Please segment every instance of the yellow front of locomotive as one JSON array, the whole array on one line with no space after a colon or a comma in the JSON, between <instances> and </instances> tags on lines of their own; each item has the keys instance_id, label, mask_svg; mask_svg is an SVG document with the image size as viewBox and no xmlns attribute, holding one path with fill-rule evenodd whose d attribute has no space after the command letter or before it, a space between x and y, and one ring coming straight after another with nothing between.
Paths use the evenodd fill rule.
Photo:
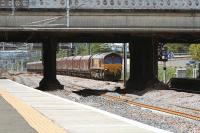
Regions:
<instances>
[{"instance_id":1,"label":"yellow front of locomotive","mask_svg":"<svg viewBox=\"0 0 200 133\"><path fill-rule=\"evenodd\" d=\"M104 68L105 72L105 75L110 77L111 79L115 80L119 80L121 77L122 65L120 64L105 64L105 70Z\"/></svg>"},{"instance_id":2,"label":"yellow front of locomotive","mask_svg":"<svg viewBox=\"0 0 200 133\"><path fill-rule=\"evenodd\" d=\"M104 61L104 74L106 75L104 75L106 79L115 80L119 80L121 78L122 66L122 60L121 56L120 56L116 54L117 55L112 55L105 58Z\"/></svg>"}]
</instances>

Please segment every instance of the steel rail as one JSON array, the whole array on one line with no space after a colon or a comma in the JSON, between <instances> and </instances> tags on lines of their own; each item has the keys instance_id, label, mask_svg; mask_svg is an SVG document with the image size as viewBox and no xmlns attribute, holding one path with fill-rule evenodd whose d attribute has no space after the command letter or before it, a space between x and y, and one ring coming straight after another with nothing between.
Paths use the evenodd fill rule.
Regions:
<instances>
[{"instance_id":1,"label":"steel rail","mask_svg":"<svg viewBox=\"0 0 200 133\"><path fill-rule=\"evenodd\" d=\"M116 96L112 96L108 94L101 94L99 95L109 100L119 101L132 106L137 106L139 107L148 109L157 111L173 115L182 117L198 121L200 121L200 116L197 116L186 113L173 110L169 109L163 108L156 106L146 104L133 101L128 100L127 98L123 98ZM71 87L72 91L74 90L76 91L80 91L83 90L79 88L90 89L90 88L85 87L78 85L77 85L73 83L67 83L70 84L74 87ZM88 94L88 93L93 94L97 94L97 92L91 92L87 91L88 92L84 92ZM194 109L195 111L200 112L200 110Z\"/></svg>"},{"instance_id":2,"label":"steel rail","mask_svg":"<svg viewBox=\"0 0 200 133\"><path fill-rule=\"evenodd\" d=\"M101 94L100 96L104 97L108 99L116 101L116 100L122 102L126 104L128 104L132 106L137 106L139 107L153 110L166 113L169 114L183 117L198 121L200 121L200 116L196 116L186 113L173 110L159 107L155 106L142 103L131 101L125 98L121 98L116 96L112 96L108 94ZM85 87L73 84L74 83L70 83L71 85L81 88L85 88ZM74 87L72 88L79 91L81 90ZM97 94L94 92L88 92L86 93ZM199 110L196 111L200 112Z\"/></svg>"},{"instance_id":3,"label":"steel rail","mask_svg":"<svg viewBox=\"0 0 200 133\"><path fill-rule=\"evenodd\" d=\"M105 94L101 95L108 98L109 98L109 99L121 101L121 102L126 103L130 105L138 106L140 107L149 109L162 112L170 114L179 116L195 120L200 121L200 117L198 116L196 116L182 112L172 110L168 109L155 106L145 104L137 102L131 101L127 99L123 99L118 97Z\"/></svg>"},{"instance_id":4,"label":"steel rail","mask_svg":"<svg viewBox=\"0 0 200 133\"><path fill-rule=\"evenodd\" d=\"M181 106L175 105L176 106L180 108L182 108L195 111L196 112L200 112L200 109L196 109L188 107Z\"/></svg>"}]
</instances>

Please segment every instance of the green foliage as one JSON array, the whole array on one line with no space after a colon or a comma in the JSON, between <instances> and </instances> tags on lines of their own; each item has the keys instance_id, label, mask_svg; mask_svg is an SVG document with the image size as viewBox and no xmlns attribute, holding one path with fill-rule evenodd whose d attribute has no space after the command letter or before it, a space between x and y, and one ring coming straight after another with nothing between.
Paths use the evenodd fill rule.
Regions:
<instances>
[{"instance_id":1,"label":"green foliage","mask_svg":"<svg viewBox=\"0 0 200 133\"><path fill-rule=\"evenodd\" d=\"M94 54L100 53L101 46L100 45L102 44L98 43L95 43L91 44L91 52L92 56Z\"/></svg>"},{"instance_id":2,"label":"green foliage","mask_svg":"<svg viewBox=\"0 0 200 133\"><path fill-rule=\"evenodd\" d=\"M176 69L173 67L168 67L166 71L166 81L168 81L173 77L175 77ZM161 81L165 80L163 78L164 76L164 72L163 67L159 67L158 74L158 79Z\"/></svg>"},{"instance_id":3,"label":"green foliage","mask_svg":"<svg viewBox=\"0 0 200 133\"><path fill-rule=\"evenodd\" d=\"M31 61L38 61L42 60L42 57L38 56L37 57L33 57Z\"/></svg>"},{"instance_id":4,"label":"green foliage","mask_svg":"<svg viewBox=\"0 0 200 133\"><path fill-rule=\"evenodd\" d=\"M189 51L190 55L191 54L193 59L199 61L200 61L200 45L198 44L192 44L191 46L190 44Z\"/></svg>"},{"instance_id":5,"label":"green foliage","mask_svg":"<svg viewBox=\"0 0 200 133\"><path fill-rule=\"evenodd\" d=\"M107 44L101 44L100 47L99 51L101 52L99 53L111 52L112 51L108 46Z\"/></svg>"},{"instance_id":6,"label":"green foliage","mask_svg":"<svg viewBox=\"0 0 200 133\"><path fill-rule=\"evenodd\" d=\"M186 77L191 78L192 78L193 74L193 71L194 67L192 66L190 66L186 68Z\"/></svg>"},{"instance_id":7,"label":"green foliage","mask_svg":"<svg viewBox=\"0 0 200 133\"><path fill-rule=\"evenodd\" d=\"M58 58L62 58L67 57L68 53L66 50L59 50L56 56Z\"/></svg>"},{"instance_id":8,"label":"green foliage","mask_svg":"<svg viewBox=\"0 0 200 133\"><path fill-rule=\"evenodd\" d=\"M32 57L31 58L29 61L30 62L38 61L42 60L42 57L39 55Z\"/></svg>"},{"instance_id":9,"label":"green foliage","mask_svg":"<svg viewBox=\"0 0 200 133\"><path fill-rule=\"evenodd\" d=\"M175 67L167 67L166 74L166 79L168 82L171 78L175 77L176 69ZM186 78L192 78L193 74L193 72L194 66L188 66L190 67L186 67ZM160 65L158 72L158 79L161 81L163 81L164 71L162 67Z\"/></svg>"},{"instance_id":10,"label":"green foliage","mask_svg":"<svg viewBox=\"0 0 200 133\"><path fill-rule=\"evenodd\" d=\"M71 53L71 51L62 50L58 51L57 56L57 58L61 58L73 55L79 55L83 56L85 55L89 55L89 46L91 49L91 54L93 55L99 53L110 52L112 51L108 46L107 44L99 43L76 43L75 45L74 43L75 49L73 53Z\"/></svg>"},{"instance_id":11,"label":"green foliage","mask_svg":"<svg viewBox=\"0 0 200 133\"><path fill-rule=\"evenodd\" d=\"M82 43L78 44L76 44L75 47L76 51L76 55L82 55L80 56L87 55L89 54L88 50L89 52L88 48L88 44Z\"/></svg>"},{"instance_id":12,"label":"green foliage","mask_svg":"<svg viewBox=\"0 0 200 133\"><path fill-rule=\"evenodd\" d=\"M92 56L94 54L100 53L111 52L112 51L108 46L107 44L97 43L92 43L91 46L91 52Z\"/></svg>"},{"instance_id":13,"label":"green foliage","mask_svg":"<svg viewBox=\"0 0 200 133\"><path fill-rule=\"evenodd\" d=\"M190 44L186 44L174 43L169 43L165 46L169 49L167 50L175 53L187 53L189 48Z\"/></svg>"},{"instance_id":14,"label":"green foliage","mask_svg":"<svg viewBox=\"0 0 200 133\"><path fill-rule=\"evenodd\" d=\"M91 44L87 43L82 43L74 45L76 46L77 55L89 55L89 47L91 48L91 52L92 56L94 54L108 52L112 51L108 46L107 44L99 43L89 43Z\"/></svg>"}]
</instances>

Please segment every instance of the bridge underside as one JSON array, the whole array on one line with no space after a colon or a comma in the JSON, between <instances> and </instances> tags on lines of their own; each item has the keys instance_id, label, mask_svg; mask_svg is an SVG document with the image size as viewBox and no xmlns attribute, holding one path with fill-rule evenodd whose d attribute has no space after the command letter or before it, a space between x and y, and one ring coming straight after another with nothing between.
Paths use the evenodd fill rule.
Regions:
<instances>
[{"instance_id":1,"label":"bridge underside","mask_svg":"<svg viewBox=\"0 0 200 133\"><path fill-rule=\"evenodd\" d=\"M148 38L150 37L161 42L186 43L199 43L200 29L199 32L195 31L196 32L183 32L179 33L169 32L135 32L134 30L130 31L126 31L120 32L116 29L95 29L95 31L91 31L91 29L72 29L64 31L57 29L53 31L52 30L48 31L43 31L46 29L38 30L34 30L32 29L28 31L27 30L7 31L0 31L0 41L5 42L28 42L32 43L37 42L41 42L47 38L53 38L59 42L100 42L104 43L109 42L121 43L126 42L131 42L135 40L137 38L142 38L140 37Z\"/></svg>"},{"instance_id":2,"label":"bridge underside","mask_svg":"<svg viewBox=\"0 0 200 133\"><path fill-rule=\"evenodd\" d=\"M157 44L160 42L172 42L195 43L199 43L200 29L200 13L196 12L143 12L142 13L136 12L114 12L116 13L108 12L103 13L101 12L72 12L68 18L65 13L56 13L48 12L44 13L30 12L25 13L20 11L13 16L7 16L8 14L2 12L0 15L0 41L9 42L42 42L43 44L44 79L40 82L40 89L45 90L56 88L64 88L57 80L56 77L56 46L58 42L110 42L121 43L123 42L130 43L130 56L131 62L130 77L127 84L127 89L140 90L157 82L157 73L158 69L157 64Z\"/></svg>"}]
</instances>

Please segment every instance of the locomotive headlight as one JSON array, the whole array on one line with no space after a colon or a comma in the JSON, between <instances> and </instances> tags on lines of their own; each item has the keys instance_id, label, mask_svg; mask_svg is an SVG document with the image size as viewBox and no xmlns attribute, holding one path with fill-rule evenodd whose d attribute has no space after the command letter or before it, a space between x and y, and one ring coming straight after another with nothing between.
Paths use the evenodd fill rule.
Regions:
<instances>
[{"instance_id":1,"label":"locomotive headlight","mask_svg":"<svg viewBox=\"0 0 200 133\"><path fill-rule=\"evenodd\" d=\"M109 69L104 69L106 71Z\"/></svg>"}]
</instances>

